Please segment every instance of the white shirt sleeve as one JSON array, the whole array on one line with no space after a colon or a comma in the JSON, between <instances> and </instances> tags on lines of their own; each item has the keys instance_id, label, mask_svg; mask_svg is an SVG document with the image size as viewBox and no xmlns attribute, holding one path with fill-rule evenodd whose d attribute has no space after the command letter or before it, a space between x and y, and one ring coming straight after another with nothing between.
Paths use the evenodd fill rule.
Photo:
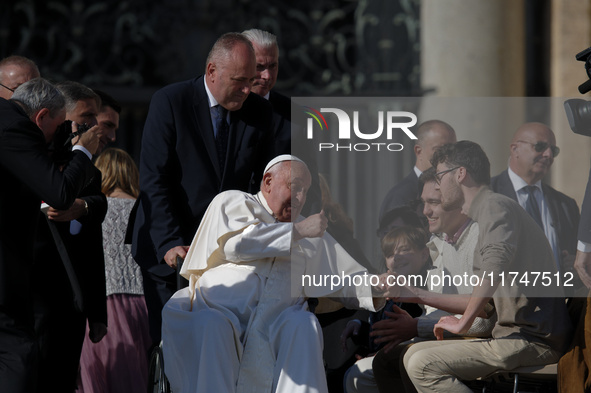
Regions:
<instances>
[{"instance_id":1,"label":"white shirt sleeve","mask_svg":"<svg viewBox=\"0 0 591 393\"><path fill-rule=\"evenodd\" d=\"M577 246L577 250L583 252L587 253L591 252L591 243L589 243L583 242L579 240Z\"/></svg>"},{"instance_id":2,"label":"white shirt sleeve","mask_svg":"<svg viewBox=\"0 0 591 393\"><path fill-rule=\"evenodd\" d=\"M92 160L92 154L84 147L80 145L75 145L72 147L72 151L77 150L79 150L85 153L86 156L91 160Z\"/></svg>"}]
</instances>

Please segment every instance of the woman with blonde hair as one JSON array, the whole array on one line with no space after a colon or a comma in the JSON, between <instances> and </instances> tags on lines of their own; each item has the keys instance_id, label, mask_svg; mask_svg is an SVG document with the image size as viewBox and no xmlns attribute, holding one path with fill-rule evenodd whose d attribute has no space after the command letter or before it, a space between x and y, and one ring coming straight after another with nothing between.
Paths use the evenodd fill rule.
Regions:
<instances>
[{"instance_id":1,"label":"woman with blonde hair","mask_svg":"<svg viewBox=\"0 0 591 393\"><path fill-rule=\"evenodd\" d=\"M106 216L102 225L107 297L108 329L107 335L98 343L93 344L86 334L81 357L81 386L79 391L88 392L143 392L147 391L148 369L147 355L151 342L148 329L148 315L143 293L143 283L140 269L131 256L130 245L124 244L125 234L131 210L139 193L139 176L137 166L127 152L116 148L108 148L99 155L95 164L102 174L102 192L107 196L108 208Z\"/></svg>"}]
</instances>

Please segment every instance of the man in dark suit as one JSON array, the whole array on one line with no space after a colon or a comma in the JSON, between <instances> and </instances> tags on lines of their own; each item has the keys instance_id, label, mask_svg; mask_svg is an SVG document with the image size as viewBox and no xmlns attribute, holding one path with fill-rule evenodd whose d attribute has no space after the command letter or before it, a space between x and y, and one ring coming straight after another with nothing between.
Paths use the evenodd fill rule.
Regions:
<instances>
[{"instance_id":1,"label":"man in dark suit","mask_svg":"<svg viewBox=\"0 0 591 393\"><path fill-rule=\"evenodd\" d=\"M251 91L268 100L273 107L273 112L278 116L279 124L276 129L275 142L276 154L291 154L291 99L272 89L276 84L279 68L279 49L277 43L276 36L266 31L255 29L250 29L242 32L252 43L255 53L257 74L252 87Z\"/></svg>"},{"instance_id":2,"label":"man in dark suit","mask_svg":"<svg viewBox=\"0 0 591 393\"><path fill-rule=\"evenodd\" d=\"M23 84L16 90L11 100L0 99L0 209L0 349L0 378L3 390L13 392L33 392L37 381L37 347L34 336L34 320L31 277L33 270L33 245L42 200L58 209L68 209L84 186L90 182L94 174L91 158L99 144L98 128L92 129L83 135L73 149L72 159L62 170L50 159L46 143L51 141L58 125L65 120L64 98L57 88L45 80L37 78Z\"/></svg>"},{"instance_id":3,"label":"man in dark suit","mask_svg":"<svg viewBox=\"0 0 591 393\"><path fill-rule=\"evenodd\" d=\"M414 147L414 151L416 158L415 165L412 172L388 191L381 205L379 213L379 228L388 228L388 223L383 221L388 217L388 212L402 206L409 206L416 210L418 215L424 218L420 202L419 177L423 171L431 167L430 160L436 148L456 141L455 130L448 124L439 120L429 120L419 125L416 133L417 139Z\"/></svg>"},{"instance_id":4,"label":"man in dark suit","mask_svg":"<svg viewBox=\"0 0 591 393\"><path fill-rule=\"evenodd\" d=\"M88 319L90 340L99 342L106 333L107 318L106 307L106 289L101 225L107 211L107 201L101 190L101 173L95 167L93 181L79 193L74 203L69 209L61 210L51 207L47 210L47 218L40 215L39 230L37 238L34 277L35 311L35 325L40 351L40 379L60 391L71 392L75 391L81 351ZM99 96L87 87L77 82L68 81L56 84L66 99L66 120L94 127L98 125L97 116L101 102ZM101 140L95 153L100 153L104 145L102 131L98 133ZM64 148L63 156L69 160L69 148ZM62 159L54 155L54 160ZM63 248L58 244L63 241Z\"/></svg>"},{"instance_id":5,"label":"man in dark suit","mask_svg":"<svg viewBox=\"0 0 591 393\"><path fill-rule=\"evenodd\" d=\"M145 296L150 319L150 332L155 344L160 342L161 311L164 304L176 290L176 257L184 258L202 217L211 200L221 191L233 189L246 191L258 188L264 168L273 153L273 140L272 113L270 104L256 94L249 94L256 75L256 61L254 51L248 39L239 33L227 33L217 40L208 56L205 75L194 79L170 85L155 93L151 102L143 133L140 163L140 195L136 204L137 211L132 230L132 254L143 271Z\"/></svg>"},{"instance_id":6,"label":"man in dark suit","mask_svg":"<svg viewBox=\"0 0 591 393\"><path fill-rule=\"evenodd\" d=\"M312 184L307 195L307 202L302 214L306 216L320 212L322 205L317 165L317 161L314 155L314 149L305 137L303 128L291 123L291 99L273 89L276 83L279 69L279 50L276 36L269 32L257 29L250 29L242 32L252 43L255 52L257 73L251 91L268 100L272 105L275 128L275 155L292 154L305 161L312 175ZM295 145L291 146L293 141Z\"/></svg>"},{"instance_id":7,"label":"man in dark suit","mask_svg":"<svg viewBox=\"0 0 591 393\"><path fill-rule=\"evenodd\" d=\"M510 146L509 168L491 179L491 187L493 191L503 194L515 200L530 213L543 229L551 245L558 268L562 271L572 270L577 243L577 233L579 222L579 210L575 200L547 185L542 182L543 177L547 174L559 150L556 146L555 136L551 129L542 123L524 123L515 133Z\"/></svg>"}]
</instances>

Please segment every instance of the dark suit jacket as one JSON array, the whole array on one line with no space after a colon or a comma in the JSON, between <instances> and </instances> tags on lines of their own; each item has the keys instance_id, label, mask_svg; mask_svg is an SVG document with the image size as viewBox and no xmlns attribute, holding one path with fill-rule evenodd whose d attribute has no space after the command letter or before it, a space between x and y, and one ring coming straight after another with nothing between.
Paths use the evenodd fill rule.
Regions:
<instances>
[{"instance_id":1,"label":"dark suit jacket","mask_svg":"<svg viewBox=\"0 0 591 393\"><path fill-rule=\"evenodd\" d=\"M81 225L80 232L76 234L70 234L70 221L48 223L45 217L41 217L35 250L35 268L33 274L34 283L35 331L39 348L39 380L47 381L58 390L65 391L76 381L83 342L86 329L86 321L107 323L107 315L104 258L102 242L102 223L107 207L106 197L100 192L101 174L95 167L93 181L78 194L79 198L88 198L88 214L77 219ZM54 238L49 229L50 224L55 227L64 245L64 253L68 256L63 259L56 246ZM82 308L77 307L76 298L82 298ZM69 275L66 269L68 262L74 272ZM80 285L75 287L74 281Z\"/></svg>"},{"instance_id":2,"label":"dark suit jacket","mask_svg":"<svg viewBox=\"0 0 591 393\"><path fill-rule=\"evenodd\" d=\"M572 255L576 254L577 232L580 217L578 207L575 200L545 184L541 183L545 199L547 201L553 226L557 234L560 250L566 250ZM507 170L491 179L491 189L495 192L500 193L517 201L517 196Z\"/></svg>"},{"instance_id":3,"label":"dark suit jacket","mask_svg":"<svg viewBox=\"0 0 591 393\"><path fill-rule=\"evenodd\" d=\"M71 235L68 228L67 234L68 246L73 258L76 263L74 267L78 275L85 303L85 314L90 322L103 322L107 325L106 290L102 227L108 206L106 197L101 191L102 174L95 166L95 175L93 181L81 191L78 197L86 201L88 208L88 214L77 219L82 225L80 233L76 235Z\"/></svg>"},{"instance_id":4,"label":"dark suit jacket","mask_svg":"<svg viewBox=\"0 0 591 393\"><path fill-rule=\"evenodd\" d=\"M0 99L0 185L0 262L0 311L7 314L20 324L33 328L33 312L30 294L31 272L33 265L33 247L40 206L42 200L59 209L67 209L86 184L94 177L93 163L81 152L74 152L72 159L62 173L49 157L43 133L26 115L18 105L13 102Z\"/></svg>"},{"instance_id":5,"label":"dark suit jacket","mask_svg":"<svg viewBox=\"0 0 591 393\"><path fill-rule=\"evenodd\" d=\"M389 190L381 205L379 213L379 220L380 224L386 213L395 208L403 206L409 206L418 210L417 206L418 206L420 197L419 192L419 181L413 168L413 171ZM422 217L422 207L420 214Z\"/></svg>"},{"instance_id":6,"label":"dark suit jacket","mask_svg":"<svg viewBox=\"0 0 591 393\"><path fill-rule=\"evenodd\" d=\"M312 183L307 195L306 202L301 215L306 216L320 212L322 207L321 194L319 183L317 159L316 159L314 147L310 145L306 138L304 129L293 124L291 120L291 99L271 89L269 97L269 101L272 105L275 128L275 151L274 155L289 154L293 154L304 161L307 165L310 171L312 178ZM291 142L296 142L293 146Z\"/></svg>"},{"instance_id":7,"label":"dark suit jacket","mask_svg":"<svg viewBox=\"0 0 591 393\"><path fill-rule=\"evenodd\" d=\"M95 166L93 180L76 196L88 202L88 214L79 218L81 229L77 235L70 234L70 222L54 222L66 249L80 287L84 306L82 311L90 322L101 322L107 324L106 293L104 258L102 236L102 225L107 209L107 201L101 190L101 173ZM40 215L35 248L35 260L36 268L34 273L35 285L34 291L39 294L38 298L52 308L51 302L66 302L73 306L74 288L66 272L62 258L59 253L45 217Z\"/></svg>"},{"instance_id":8,"label":"dark suit jacket","mask_svg":"<svg viewBox=\"0 0 591 393\"><path fill-rule=\"evenodd\" d=\"M224 173L219 168L208 99L202 76L191 80L170 85L156 92L152 98L143 133L140 163L140 195L136 205L137 209L132 231L132 253L139 265L153 273L162 276L171 275L172 269L162 261L167 251L176 246L189 245L192 241L204 212L211 201L219 192L232 189L247 191L257 190L266 164L272 157L274 150L271 106L267 101L251 92L240 110L231 113L231 119L228 152Z\"/></svg>"},{"instance_id":9,"label":"dark suit jacket","mask_svg":"<svg viewBox=\"0 0 591 393\"><path fill-rule=\"evenodd\" d=\"M271 103L274 115L274 120L276 124L275 133L275 143L274 141L276 155L283 154L291 154L292 129L291 118L291 99L273 90L270 90L269 101Z\"/></svg>"},{"instance_id":10,"label":"dark suit jacket","mask_svg":"<svg viewBox=\"0 0 591 393\"><path fill-rule=\"evenodd\" d=\"M591 171L590 169L588 181L586 187L585 193L581 209L581 219L579 224L578 233L578 239L586 243L591 243Z\"/></svg>"}]
</instances>

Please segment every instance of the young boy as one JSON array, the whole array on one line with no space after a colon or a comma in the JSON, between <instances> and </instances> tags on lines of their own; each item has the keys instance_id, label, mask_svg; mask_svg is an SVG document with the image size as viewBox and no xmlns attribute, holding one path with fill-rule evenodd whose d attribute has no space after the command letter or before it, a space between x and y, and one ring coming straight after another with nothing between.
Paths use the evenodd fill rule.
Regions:
<instances>
[{"instance_id":1,"label":"young boy","mask_svg":"<svg viewBox=\"0 0 591 393\"><path fill-rule=\"evenodd\" d=\"M396 277L397 282L401 284L407 283L414 286L420 286L428 270L431 266L429 251L426 245L429 239L427 232L421 228L405 226L392 229L382 238L381 247L388 273ZM346 341L350 336L357 345L365 346L365 354L356 354L357 362L345 373L345 386L348 391L356 391L355 388L349 386L355 380L354 376L357 372L371 366L373 356L384 344L375 344L369 335L373 323L390 317L385 312L400 312L405 311L414 318L420 316L423 312L423 308L415 303L400 303L389 300L381 311L370 314L369 322L363 322L359 320L353 320L348 323L341 336L341 343L345 351L346 347Z\"/></svg>"}]
</instances>

